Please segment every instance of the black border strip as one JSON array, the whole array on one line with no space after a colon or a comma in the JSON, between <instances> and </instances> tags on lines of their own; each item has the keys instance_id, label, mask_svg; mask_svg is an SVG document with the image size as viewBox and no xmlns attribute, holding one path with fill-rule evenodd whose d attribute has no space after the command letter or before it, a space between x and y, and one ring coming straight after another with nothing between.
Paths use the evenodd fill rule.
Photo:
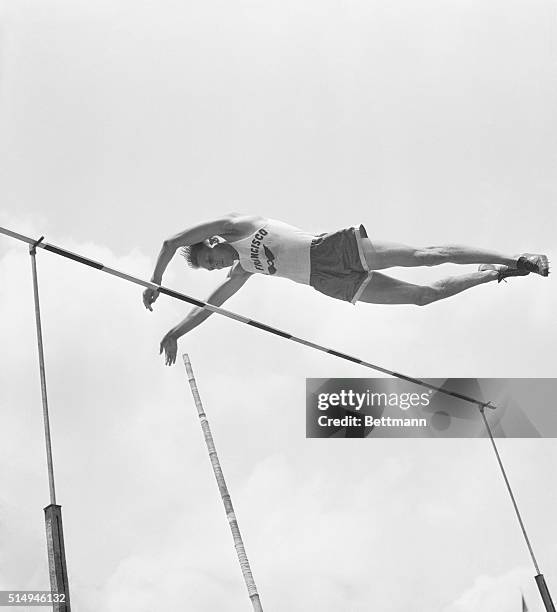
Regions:
<instances>
[{"instance_id":1,"label":"black border strip","mask_svg":"<svg viewBox=\"0 0 557 612\"><path fill-rule=\"evenodd\" d=\"M54 253L73 260L99 270L103 270L104 265L100 263L65 250L47 243L40 245L46 250L50 251Z\"/></svg>"}]
</instances>

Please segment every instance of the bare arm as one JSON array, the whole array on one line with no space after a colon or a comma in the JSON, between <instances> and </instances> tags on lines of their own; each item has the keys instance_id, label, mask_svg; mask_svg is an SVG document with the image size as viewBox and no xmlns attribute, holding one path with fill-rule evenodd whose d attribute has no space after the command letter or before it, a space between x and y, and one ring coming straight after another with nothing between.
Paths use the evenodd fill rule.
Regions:
<instances>
[{"instance_id":1,"label":"bare arm","mask_svg":"<svg viewBox=\"0 0 557 612\"><path fill-rule=\"evenodd\" d=\"M160 349L160 353L165 352L165 361L166 365L171 365L175 363L177 350L177 340L183 335L187 333L199 325L213 313L205 309L196 307L189 312L186 318L167 333L161 342ZM235 271L208 297L207 302L216 306L220 306L240 289L251 275L249 272L240 269Z\"/></svg>"},{"instance_id":2,"label":"bare arm","mask_svg":"<svg viewBox=\"0 0 557 612\"><path fill-rule=\"evenodd\" d=\"M225 235L230 232L233 222L238 217L233 213L212 221L202 223L187 229L165 240L160 251L151 280L153 283L160 284L165 270L178 248L194 244L216 235Z\"/></svg>"},{"instance_id":3,"label":"bare arm","mask_svg":"<svg viewBox=\"0 0 557 612\"><path fill-rule=\"evenodd\" d=\"M239 213L231 213L216 220L196 225L177 234L165 240L159 253L151 281L159 286L162 282L163 274L178 248L194 244L217 235L227 239L232 239L236 240L246 236L255 231L257 224L261 222L264 218L237 214ZM152 310L152 305L158 297L159 293L154 289L147 288L143 293L143 303L148 310Z\"/></svg>"}]
</instances>

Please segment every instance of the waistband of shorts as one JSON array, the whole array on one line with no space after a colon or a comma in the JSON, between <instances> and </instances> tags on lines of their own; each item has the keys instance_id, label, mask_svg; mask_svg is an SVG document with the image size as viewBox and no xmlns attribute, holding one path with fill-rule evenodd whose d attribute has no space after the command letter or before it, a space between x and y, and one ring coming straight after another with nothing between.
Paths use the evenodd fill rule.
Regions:
<instances>
[{"instance_id":1,"label":"waistband of shorts","mask_svg":"<svg viewBox=\"0 0 557 612\"><path fill-rule=\"evenodd\" d=\"M361 223L359 227L354 226L347 228L353 230L358 243L360 256L362 259L362 265L367 266L360 243L362 238L367 238L368 236L367 231L364 225ZM328 235L330 232L324 232L315 236L314 236L311 242L311 247L318 243L321 238Z\"/></svg>"},{"instance_id":2,"label":"waistband of shorts","mask_svg":"<svg viewBox=\"0 0 557 612\"><path fill-rule=\"evenodd\" d=\"M370 272L368 264L365 258L364 252L363 250L362 239L368 237L367 232L363 224L358 227L353 228L361 264L363 268L366 272Z\"/></svg>"},{"instance_id":3,"label":"waistband of shorts","mask_svg":"<svg viewBox=\"0 0 557 612\"><path fill-rule=\"evenodd\" d=\"M371 280L373 274L373 270L370 270L363 251L362 239L368 237L367 231L362 223L359 227L355 227L353 228L361 264L367 275L362 281L356 292L350 301L354 306Z\"/></svg>"}]
</instances>

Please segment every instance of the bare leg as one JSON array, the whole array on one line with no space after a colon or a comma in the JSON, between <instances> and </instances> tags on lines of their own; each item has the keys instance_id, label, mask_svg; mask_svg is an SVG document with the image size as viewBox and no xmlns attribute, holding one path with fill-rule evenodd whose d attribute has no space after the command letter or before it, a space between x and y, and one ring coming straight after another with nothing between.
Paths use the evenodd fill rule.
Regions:
<instances>
[{"instance_id":1,"label":"bare leg","mask_svg":"<svg viewBox=\"0 0 557 612\"><path fill-rule=\"evenodd\" d=\"M498 279L498 274L495 269L458 276L450 277L437 281L429 285L418 285L404 282L381 273L375 272L361 296L359 301L380 304L414 304L422 306L452 296L468 289Z\"/></svg>"},{"instance_id":2,"label":"bare leg","mask_svg":"<svg viewBox=\"0 0 557 612\"><path fill-rule=\"evenodd\" d=\"M480 264L484 263L501 264L516 268L517 257L512 255L504 254L494 251L458 245L419 247L412 247L400 244L380 241L372 241L368 238L362 238L362 244L365 258L371 270L378 270L396 266L408 267L425 266L433 266L445 263L466 264Z\"/></svg>"}]
</instances>

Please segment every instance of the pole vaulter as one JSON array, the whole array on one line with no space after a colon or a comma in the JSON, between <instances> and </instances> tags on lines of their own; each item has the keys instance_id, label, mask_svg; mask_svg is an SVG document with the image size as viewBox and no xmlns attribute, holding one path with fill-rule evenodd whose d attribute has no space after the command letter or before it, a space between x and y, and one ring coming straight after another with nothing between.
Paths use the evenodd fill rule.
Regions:
<instances>
[{"instance_id":1,"label":"pole vaulter","mask_svg":"<svg viewBox=\"0 0 557 612\"><path fill-rule=\"evenodd\" d=\"M477 406L483 417L493 446L522 531L537 573L535 579L547 612L556 612L554 605L543 575L540 571L529 540L506 474L485 415L485 408L495 409L491 402L486 402L433 385L423 380L384 368L375 364L298 337L284 331L213 305L172 289L147 281L112 268L101 263L52 244L44 242L42 237L35 239L15 232L6 228L0 227L0 233L28 244L35 248L40 248L106 273L198 307L218 314L294 342L388 375L437 391L445 395L457 398Z\"/></svg>"}]
</instances>

